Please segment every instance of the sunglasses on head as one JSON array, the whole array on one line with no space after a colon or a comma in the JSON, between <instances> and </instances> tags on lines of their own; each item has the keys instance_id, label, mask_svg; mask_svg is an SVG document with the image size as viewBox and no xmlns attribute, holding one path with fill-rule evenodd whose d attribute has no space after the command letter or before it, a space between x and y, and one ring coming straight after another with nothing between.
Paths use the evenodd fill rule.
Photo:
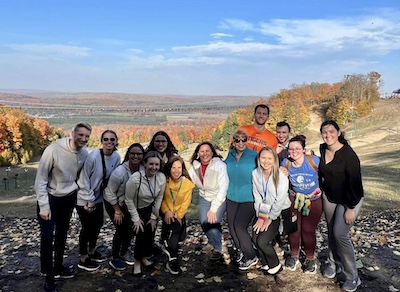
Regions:
<instances>
[{"instance_id":1,"label":"sunglasses on head","mask_svg":"<svg viewBox=\"0 0 400 292\"><path fill-rule=\"evenodd\" d=\"M244 142L243 143L247 142L247 138L241 139L235 138L234 141L236 143Z\"/></svg>"},{"instance_id":2,"label":"sunglasses on head","mask_svg":"<svg viewBox=\"0 0 400 292\"><path fill-rule=\"evenodd\" d=\"M110 141L109 140L113 142L116 141L116 138L109 138L105 137L104 139L103 137L103 141L108 142L106 141Z\"/></svg>"}]
</instances>

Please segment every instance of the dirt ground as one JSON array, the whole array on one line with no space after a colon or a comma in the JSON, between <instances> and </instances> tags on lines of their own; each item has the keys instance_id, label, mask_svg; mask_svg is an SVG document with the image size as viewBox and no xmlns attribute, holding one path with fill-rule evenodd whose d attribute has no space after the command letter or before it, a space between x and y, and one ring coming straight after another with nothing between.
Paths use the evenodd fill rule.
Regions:
<instances>
[{"instance_id":1,"label":"dirt ground","mask_svg":"<svg viewBox=\"0 0 400 292\"><path fill-rule=\"evenodd\" d=\"M138 279L131 275L131 267L123 272L114 272L109 266L107 262L103 263L101 269L92 273L77 271L76 278L58 282L58 289L65 292L80 291L233 291L319 291L340 291L340 282L343 278L340 274L337 280L323 278L319 271L316 275L304 275L299 268L296 272L285 270L276 277L266 276L255 269L245 272L239 271L230 260L229 254L231 252L229 236L225 232L224 249L224 259L217 263L209 262L208 255L200 252L201 248L207 243L197 220L190 220L188 230L188 235L183 247L181 258L182 274L178 276L172 275L165 271L165 256L155 247L154 252L155 268L144 270L144 278ZM397 210L361 217L352 231L352 236L356 249L360 276L362 283L357 291L400 291L400 241L399 222L400 212ZM7 217L0 217L0 291L42 291L44 279L39 273L39 228L36 218L29 216L25 218ZM78 218L72 218L66 253L65 263L76 265L78 260L78 239L80 224ZM107 220L100 235L99 242L99 250L106 255L111 255L111 246L114 229L111 222ZM318 259L323 263L326 258L326 226L323 219L318 229ZM0 204L0 209L5 208L9 208L9 204ZM31 212L33 202L27 203ZM281 256L282 264L285 259Z\"/></svg>"}]
</instances>

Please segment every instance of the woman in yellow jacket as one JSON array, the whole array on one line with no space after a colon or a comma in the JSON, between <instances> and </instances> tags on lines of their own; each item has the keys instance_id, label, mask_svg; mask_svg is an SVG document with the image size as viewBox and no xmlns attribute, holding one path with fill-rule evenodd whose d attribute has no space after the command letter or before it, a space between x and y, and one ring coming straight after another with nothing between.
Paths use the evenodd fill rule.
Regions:
<instances>
[{"instance_id":1,"label":"woman in yellow jacket","mask_svg":"<svg viewBox=\"0 0 400 292\"><path fill-rule=\"evenodd\" d=\"M191 180L182 158L178 156L172 156L164 167L164 173L167 178L167 182L161 207L161 216L163 219L163 227L167 232L167 239L163 241L162 250L167 255L168 259L166 267L171 274L177 275L181 273L181 271L178 260L178 242L186 237L186 224L185 215L191 202L193 188L195 187L194 183Z\"/></svg>"}]
</instances>

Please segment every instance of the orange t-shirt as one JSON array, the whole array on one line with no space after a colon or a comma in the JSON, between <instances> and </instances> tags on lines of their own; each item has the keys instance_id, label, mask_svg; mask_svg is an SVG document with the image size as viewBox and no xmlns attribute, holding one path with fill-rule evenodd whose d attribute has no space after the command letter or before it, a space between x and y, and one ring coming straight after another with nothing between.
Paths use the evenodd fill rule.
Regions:
<instances>
[{"instance_id":1,"label":"orange t-shirt","mask_svg":"<svg viewBox=\"0 0 400 292\"><path fill-rule=\"evenodd\" d=\"M269 130L265 129L265 131L260 132L255 129L253 124L249 125L241 126L238 129L244 130L247 133L248 137L247 147L258 152L263 148L263 147L268 146L276 150L278 143L276 136L271 132Z\"/></svg>"}]
</instances>

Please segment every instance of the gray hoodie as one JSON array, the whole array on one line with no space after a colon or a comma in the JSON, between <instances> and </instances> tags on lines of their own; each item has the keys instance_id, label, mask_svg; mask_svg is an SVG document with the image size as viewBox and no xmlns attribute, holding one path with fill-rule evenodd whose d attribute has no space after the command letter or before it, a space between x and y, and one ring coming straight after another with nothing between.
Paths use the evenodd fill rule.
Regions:
<instances>
[{"instance_id":1,"label":"gray hoodie","mask_svg":"<svg viewBox=\"0 0 400 292\"><path fill-rule=\"evenodd\" d=\"M35 190L40 211L50 210L49 201L49 194L58 197L63 197L68 195L77 190L78 186L76 180L88 154L87 148L83 148L77 151L72 149L70 146L70 142L71 138L61 138L46 148L40 160L35 182Z\"/></svg>"}]
</instances>

